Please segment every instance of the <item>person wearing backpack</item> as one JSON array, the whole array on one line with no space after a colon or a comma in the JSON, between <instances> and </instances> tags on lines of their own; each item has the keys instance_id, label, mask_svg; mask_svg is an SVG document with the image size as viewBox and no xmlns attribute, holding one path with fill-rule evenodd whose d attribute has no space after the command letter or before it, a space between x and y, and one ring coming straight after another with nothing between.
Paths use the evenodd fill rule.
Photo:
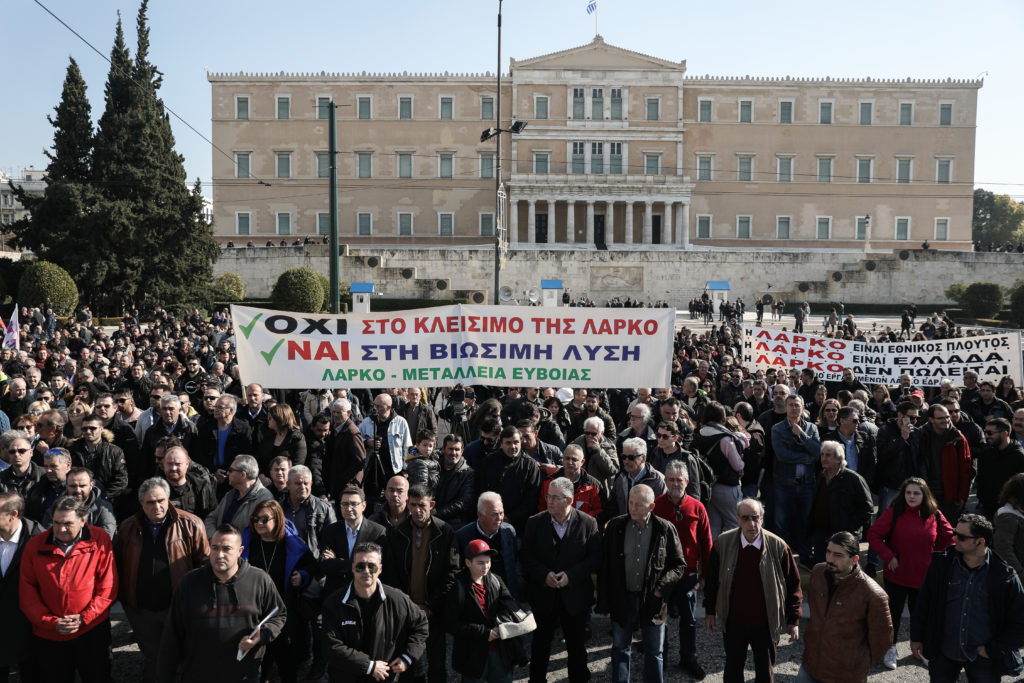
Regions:
<instances>
[{"instance_id":1,"label":"person wearing backpack","mask_svg":"<svg viewBox=\"0 0 1024 683\"><path fill-rule=\"evenodd\" d=\"M881 557L884 568L884 588L888 596L893 624L894 643L883 659L883 665L890 669L896 669L897 656L895 643L898 639L901 615L908 600L911 612L915 611L919 591L932 560L932 552L944 552L954 541L953 529L942 513L925 480L918 477L911 477L904 480L891 504L870 528L867 535L870 547Z\"/></svg>"},{"instance_id":2,"label":"person wearing backpack","mask_svg":"<svg viewBox=\"0 0 1024 683\"><path fill-rule=\"evenodd\" d=\"M727 424L726 410L722 404L714 401L707 404L704 410L704 424L699 431L694 444L701 456L709 465L715 476L715 480L711 490L711 498L707 507L713 541L723 532L738 527L735 510L742 497L740 483L744 468L742 454L748 443L742 433L731 430Z\"/></svg>"}]
</instances>

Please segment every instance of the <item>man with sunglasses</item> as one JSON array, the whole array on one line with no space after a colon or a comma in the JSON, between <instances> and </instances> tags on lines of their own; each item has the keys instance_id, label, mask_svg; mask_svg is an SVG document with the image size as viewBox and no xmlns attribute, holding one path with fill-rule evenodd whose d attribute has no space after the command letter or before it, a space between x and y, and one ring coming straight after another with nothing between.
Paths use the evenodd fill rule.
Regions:
<instances>
[{"instance_id":1,"label":"man with sunglasses","mask_svg":"<svg viewBox=\"0 0 1024 683\"><path fill-rule=\"evenodd\" d=\"M23 432L11 430L4 432L0 438L0 452L5 460L10 466L0 473L0 491L17 493L25 497L30 489L45 478L46 473L45 469L32 461L32 447L27 437Z\"/></svg>"},{"instance_id":2,"label":"man with sunglasses","mask_svg":"<svg viewBox=\"0 0 1024 683\"><path fill-rule=\"evenodd\" d=\"M629 492L637 485L644 484L651 488L654 493L655 497L662 495L666 489L664 475L647 462L646 442L639 438L626 439L623 444L622 469L615 478L612 485L612 492L608 502L608 513L609 517L626 514L628 510Z\"/></svg>"},{"instance_id":3,"label":"man with sunglasses","mask_svg":"<svg viewBox=\"0 0 1024 683\"><path fill-rule=\"evenodd\" d=\"M937 683L954 683L963 668L969 681L999 681L1003 675L1017 676L1023 668L1019 650L1024 644L1024 589L1013 568L989 550L994 536L992 524L981 515L967 514L960 517L955 529L956 544L931 562L917 598L917 609L911 613L911 652L928 665L930 680Z\"/></svg>"},{"instance_id":4,"label":"man with sunglasses","mask_svg":"<svg viewBox=\"0 0 1024 683\"><path fill-rule=\"evenodd\" d=\"M92 472L95 479L101 483L106 494L107 499L116 504L117 499L128 490L129 474L124 451L117 446L103 439L103 419L94 413L83 418L81 427L82 437L71 444L70 450L74 466L84 466Z\"/></svg>"},{"instance_id":5,"label":"man with sunglasses","mask_svg":"<svg viewBox=\"0 0 1024 683\"><path fill-rule=\"evenodd\" d=\"M352 556L353 578L347 589L336 591L326 599L323 607L324 649L328 667L328 680L332 683L395 680L423 655L429 632L427 617L404 592L382 583L379 578L382 567L382 548L375 543L363 542L354 546Z\"/></svg>"},{"instance_id":6,"label":"man with sunglasses","mask_svg":"<svg viewBox=\"0 0 1024 683\"><path fill-rule=\"evenodd\" d=\"M977 459L977 473L976 484L979 509L990 520L994 519L997 510L1000 491L1005 483L1014 475L1024 471L1024 448L1011 438L1012 426L1006 418L989 418L985 425L984 433L988 446Z\"/></svg>"}]
</instances>

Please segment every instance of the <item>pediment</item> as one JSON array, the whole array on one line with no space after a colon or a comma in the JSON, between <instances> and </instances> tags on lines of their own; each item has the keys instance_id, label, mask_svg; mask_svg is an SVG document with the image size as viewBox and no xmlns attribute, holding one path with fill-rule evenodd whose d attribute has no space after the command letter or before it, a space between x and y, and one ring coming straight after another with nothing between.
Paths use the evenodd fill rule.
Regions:
<instances>
[{"instance_id":1,"label":"pediment","mask_svg":"<svg viewBox=\"0 0 1024 683\"><path fill-rule=\"evenodd\" d=\"M608 44L599 34L588 44L524 60L511 59L511 69L576 70L628 71L633 70L674 70L685 73L685 61L673 62Z\"/></svg>"}]
</instances>

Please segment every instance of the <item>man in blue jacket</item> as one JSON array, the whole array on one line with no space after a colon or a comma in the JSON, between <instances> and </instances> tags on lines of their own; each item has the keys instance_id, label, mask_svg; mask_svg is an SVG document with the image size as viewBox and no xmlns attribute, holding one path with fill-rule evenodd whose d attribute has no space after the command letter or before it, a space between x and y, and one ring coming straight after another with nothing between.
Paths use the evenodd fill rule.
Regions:
<instances>
[{"instance_id":1,"label":"man in blue jacket","mask_svg":"<svg viewBox=\"0 0 1024 683\"><path fill-rule=\"evenodd\" d=\"M822 447L816 426L803 416L804 400L798 395L790 395L786 401L786 418L772 427L771 437L775 460L773 472L775 509L775 522L779 535L799 554L801 563L810 568L811 551L807 529L815 491L816 465Z\"/></svg>"}]
</instances>

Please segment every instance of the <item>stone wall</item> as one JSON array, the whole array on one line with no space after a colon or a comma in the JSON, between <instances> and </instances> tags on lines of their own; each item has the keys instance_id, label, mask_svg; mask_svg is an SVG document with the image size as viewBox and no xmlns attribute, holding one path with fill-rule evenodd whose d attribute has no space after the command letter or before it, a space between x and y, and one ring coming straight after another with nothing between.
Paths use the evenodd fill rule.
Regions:
<instances>
[{"instance_id":1,"label":"stone wall","mask_svg":"<svg viewBox=\"0 0 1024 683\"><path fill-rule=\"evenodd\" d=\"M501 284L509 286L517 299L524 301L526 291L540 288L541 279L560 279L573 296L587 295L600 304L614 296L666 301L677 308L685 308L688 300L701 292L706 280L727 280L731 286L730 299L740 295L749 301L767 291L788 301L805 300L816 302L949 304L942 291L953 282L993 281L1007 286L1024 275L1024 255L1013 253L986 253L910 250L895 253L690 250L611 251L538 249L511 251L501 272ZM483 292L482 302L491 303L493 287L493 248L425 249L344 247L341 259L342 279L348 282L373 282L389 297L449 298ZM327 245L286 247L224 248L214 273L235 272L245 281L247 297L267 298L280 272L303 265L327 274L329 268Z\"/></svg>"}]
</instances>

